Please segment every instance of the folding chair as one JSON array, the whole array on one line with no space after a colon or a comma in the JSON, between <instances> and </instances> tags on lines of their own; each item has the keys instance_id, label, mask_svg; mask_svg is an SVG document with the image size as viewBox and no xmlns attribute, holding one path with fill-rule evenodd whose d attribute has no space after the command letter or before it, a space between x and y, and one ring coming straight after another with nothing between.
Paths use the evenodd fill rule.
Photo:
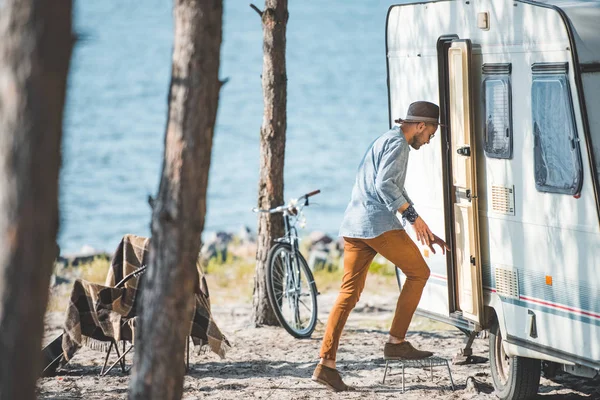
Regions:
<instances>
[{"instance_id":1,"label":"folding chair","mask_svg":"<svg viewBox=\"0 0 600 400\"><path fill-rule=\"evenodd\" d=\"M126 373L126 357L133 348L133 329L136 318L136 305L139 292L143 285L142 281L130 281L145 273L149 242L148 238L129 234L124 236L114 254L108 274L104 285L76 279L72 292L65 323L65 331L44 348L42 354L44 358L42 376L53 376L65 358L70 359L82 344L86 344L94 348L94 341L107 342L107 349L100 375L104 376L119 364L122 371ZM214 322L210 313L210 299L206 281L197 265L200 279L196 292L196 310L193 317L190 335L195 343L208 344L213 352L223 357L229 343ZM186 347L185 369L189 372L190 360L190 341L188 336ZM113 348L116 354L116 361L108 365ZM84 343L88 338L92 342ZM118 342L122 342L122 351L120 346ZM132 344L127 348L127 342Z\"/></svg>"},{"instance_id":2,"label":"folding chair","mask_svg":"<svg viewBox=\"0 0 600 400\"><path fill-rule=\"evenodd\" d=\"M128 371L125 367L125 356L134 348L132 343L128 349L126 349L126 341L133 343L132 339L133 339L131 330L123 329L126 328L130 321L134 323L134 320L138 317L132 317L134 318L124 320L121 325L122 350L122 354L119 353L118 345L114 339L111 342L107 351L104 363L99 376L104 376L114 368L119 362L121 367L122 372L125 373ZM117 283L116 288L122 288L127 281L144 273L147 266L144 266L124 277L121 281ZM186 343L186 350L185 371L189 373L190 357L190 338L188 335ZM109 368L105 370L111 352L114 347L118 357ZM204 277L202 277L201 284L201 289L207 298L209 298L208 286ZM131 337L131 340L126 339Z\"/></svg>"},{"instance_id":3,"label":"folding chair","mask_svg":"<svg viewBox=\"0 0 600 400\"><path fill-rule=\"evenodd\" d=\"M124 373L128 372L125 367L125 357L133 348L133 332L131 329L131 324L134 324L137 317L131 318L124 318L121 323L120 334L122 345L122 354L120 354L117 342L113 338L109 338L111 342L107 351L104 363L99 376L104 376L114 368L119 362L122 372ZM145 265L127 275L114 286L117 288L123 288L128 281L143 274L146 270L147 266ZM117 359L109 368L105 370L110 355L113 348L114 348L117 355ZM126 344L129 340L130 344L130 348L126 349ZM137 302L137 297L134 301Z\"/></svg>"},{"instance_id":4,"label":"folding chair","mask_svg":"<svg viewBox=\"0 0 600 400\"><path fill-rule=\"evenodd\" d=\"M121 324L120 331L120 335L123 346L123 353L121 354L118 348L118 345L114 339L105 336L96 339L100 341L109 341L110 343L100 375L105 376L119 362L123 373L127 372L125 366L125 356L133 349L133 345L126 349L126 341L133 342L133 334L130 328L129 322L134 320L136 317L131 318L124 318ZM63 332L42 349L43 369L41 373L42 377L54 376L58 367L64 359L62 345L64 332ZM135 277L137 277L144 273L147 267L143 266L126 276L114 286L117 288L123 288L126 282ZM117 359L107 370L106 368L110 354L114 347L117 354Z\"/></svg>"}]
</instances>

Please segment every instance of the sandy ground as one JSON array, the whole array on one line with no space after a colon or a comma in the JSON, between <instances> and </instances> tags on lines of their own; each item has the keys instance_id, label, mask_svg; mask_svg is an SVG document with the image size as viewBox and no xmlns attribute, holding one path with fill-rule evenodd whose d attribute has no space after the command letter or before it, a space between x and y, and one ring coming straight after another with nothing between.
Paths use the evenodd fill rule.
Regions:
<instances>
[{"instance_id":1,"label":"sandy ground","mask_svg":"<svg viewBox=\"0 0 600 400\"><path fill-rule=\"evenodd\" d=\"M465 366L450 366L456 389L452 392L447 370L443 367L434 367L433 382L427 369L406 369L406 392L402 394L400 369L394 364L385 384L381 383L384 373L383 348L396 300L393 296L383 296L366 292L349 319L338 355L338 367L347 383L356 387L357 391L336 394L311 381L310 377L315 366L326 319L336 294L331 292L319 296L319 324L311 339L295 340L281 328L250 328L250 304L232 304L213 306L213 313L218 324L230 339L233 345L225 359L220 359L212 353L203 351L191 356L191 369L184 379L184 399L305 399L385 399L392 398L415 399L495 399L488 363ZM57 377L39 379L37 396L42 399L126 399L129 377L116 368L105 377L98 377L104 355L97 351L82 348ZM461 347L466 337L457 330L415 316L408 339L416 346L434 351L436 355L450 359ZM600 399L600 382L560 375L552 380L541 378L540 399ZM60 332L62 313L49 313L46 317L46 341ZM488 357L487 339L476 339L473 346L475 355ZM128 357L127 364L131 365L132 357Z\"/></svg>"}]
</instances>

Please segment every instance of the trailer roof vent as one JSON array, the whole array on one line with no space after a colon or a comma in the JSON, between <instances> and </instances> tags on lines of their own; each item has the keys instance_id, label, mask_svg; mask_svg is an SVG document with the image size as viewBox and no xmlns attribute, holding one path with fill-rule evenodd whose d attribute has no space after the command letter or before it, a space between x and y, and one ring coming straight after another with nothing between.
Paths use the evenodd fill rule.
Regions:
<instances>
[{"instance_id":1,"label":"trailer roof vent","mask_svg":"<svg viewBox=\"0 0 600 400\"><path fill-rule=\"evenodd\" d=\"M492 197L491 201L492 205L492 212L499 213L509 215L515 215L514 199L514 186L510 187L499 186L497 185L492 185L491 188Z\"/></svg>"},{"instance_id":2,"label":"trailer roof vent","mask_svg":"<svg viewBox=\"0 0 600 400\"><path fill-rule=\"evenodd\" d=\"M496 291L499 295L510 298L519 299L519 291L518 276L517 271L503 268L496 267L494 270L495 281Z\"/></svg>"}]
</instances>

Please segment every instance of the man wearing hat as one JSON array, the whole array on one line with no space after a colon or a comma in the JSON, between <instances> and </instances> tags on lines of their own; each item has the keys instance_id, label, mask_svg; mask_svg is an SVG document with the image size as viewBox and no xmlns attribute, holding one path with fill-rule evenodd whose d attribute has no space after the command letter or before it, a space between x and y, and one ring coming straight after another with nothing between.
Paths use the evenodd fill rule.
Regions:
<instances>
[{"instance_id":1,"label":"man wearing hat","mask_svg":"<svg viewBox=\"0 0 600 400\"><path fill-rule=\"evenodd\" d=\"M336 354L341 334L349 314L357 302L364 287L369 267L376 254L380 254L402 270L407 277L399 297L388 340L384 348L384 359L419 359L432 356L431 352L416 349L404 338L430 273L419 249L406 233L395 213L400 213L403 219L411 224L419 242L430 247L434 254L433 244L440 246L444 254L448 247L444 241L432 233L428 226L418 214L404 187L410 148L417 150L431 141L438 127L439 107L431 102L417 101L409 106L406 118L395 120L399 125L380 136L370 145L359 166L349 205L346 210L339 234L344 240L344 274L340 292L328 319L320 353L321 359L311 378L335 391L352 390L342 380L336 368Z\"/></svg>"}]
</instances>

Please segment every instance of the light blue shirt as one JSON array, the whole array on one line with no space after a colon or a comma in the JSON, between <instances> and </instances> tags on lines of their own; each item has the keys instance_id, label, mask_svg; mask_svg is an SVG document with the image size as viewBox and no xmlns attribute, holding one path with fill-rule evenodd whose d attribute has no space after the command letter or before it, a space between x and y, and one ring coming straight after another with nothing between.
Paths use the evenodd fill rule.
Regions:
<instances>
[{"instance_id":1,"label":"light blue shirt","mask_svg":"<svg viewBox=\"0 0 600 400\"><path fill-rule=\"evenodd\" d=\"M404 186L410 148L400 127L396 126L379 137L370 145L359 166L349 205L346 210L339 233L340 236L355 238L373 238L391 230L404 229L396 214L398 208L407 202L413 204L405 191Z\"/></svg>"}]
</instances>

